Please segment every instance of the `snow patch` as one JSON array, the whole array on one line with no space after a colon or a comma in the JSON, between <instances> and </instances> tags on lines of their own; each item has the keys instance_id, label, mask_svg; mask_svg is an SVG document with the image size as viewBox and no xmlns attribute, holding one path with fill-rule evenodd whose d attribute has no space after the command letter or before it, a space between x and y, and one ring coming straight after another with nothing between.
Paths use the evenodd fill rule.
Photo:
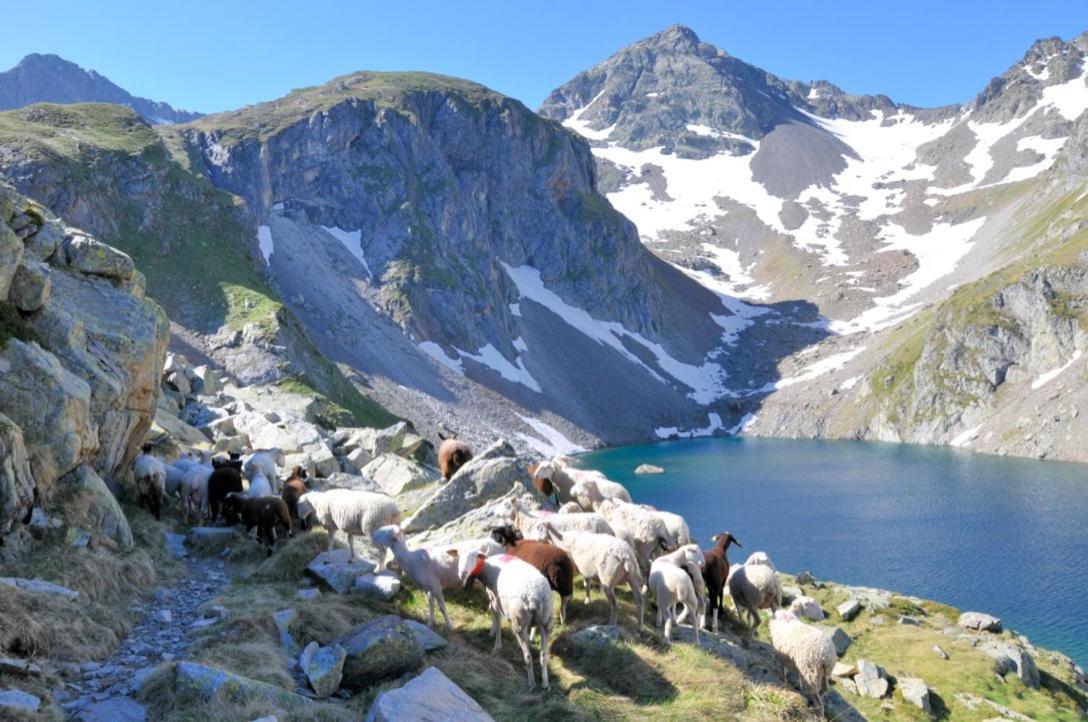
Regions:
<instances>
[{"instance_id":1,"label":"snow patch","mask_svg":"<svg viewBox=\"0 0 1088 722\"><path fill-rule=\"evenodd\" d=\"M448 356L440 345L432 341L425 341L418 344L418 348L444 366L459 374L464 374L464 370L463 365L460 359Z\"/></svg>"},{"instance_id":2,"label":"snow patch","mask_svg":"<svg viewBox=\"0 0 1088 722\"><path fill-rule=\"evenodd\" d=\"M1068 362L1061 366L1044 373L1037 377L1032 383L1031 388L1037 390L1059 376L1081 358L1082 352L1078 349Z\"/></svg>"},{"instance_id":3,"label":"snow patch","mask_svg":"<svg viewBox=\"0 0 1088 722\"><path fill-rule=\"evenodd\" d=\"M324 231L342 243L347 250L361 263L369 276L373 278L374 276L368 264L361 246L361 230L351 231L345 231L337 227L320 226Z\"/></svg>"},{"instance_id":4,"label":"snow patch","mask_svg":"<svg viewBox=\"0 0 1088 722\"><path fill-rule=\"evenodd\" d=\"M958 435L950 442L950 446L955 447L962 447L967 445L977 438L982 427L981 424L973 428L967 430Z\"/></svg>"},{"instance_id":5,"label":"snow patch","mask_svg":"<svg viewBox=\"0 0 1088 722\"><path fill-rule=\"evenodd\" d=\"M487 344L474 354L455 348L461 357L471 359L491 369L507 380L524 385L531 390L538 393L542 391L540 386L527 370L521 357L516 357L516 365L505 358L500 351L491 344Z\"/></svg>"},{"instance_id":6,"label":"snow patch","mask_svg":"<svg viewBox=\"0 0 1088 722\"><path fill-rule=\"evenodd\" d=\"M603 141L608 139L615 127L614 124L602 130L595 130L589 127L589 121L582 120L582 117L586 111L593 106L596 101L603 96L606 90L602 90L584 106L576 110L570 117L563 121L563 125L571 129L590 140Z\"/></svg>"},{"instance_id":7,"label":"snow patch","mask_svg":"<svg viewBox=\"0 0 1088 722\"><path fill-rule=\"evenodd\" d=\"M270 226L261 224L258 228L258 240L260 253L266 265L270 265L270 258L274 251L274 245Z\"/></svg>"},{"instance_id":8,"label":"snow patch","mask_svg":"<svg viewBox=\"0 0 1088 722\"><path fill-rule=\"evenodd\" d=\"M518 436L527 444L536 451L549 458L559 455L571 455L586 451L586 449L572 442L559 431L550 425L535 417L516 414L522 421L533 429L540 438L518 432Z\"/></svg>"},{"instance_id":9,"label":"snow patch","mask_svg":"<svg viewBox=\"0 0 1088 722\"><path fill-rule=\"evenodd\" d=\"M677 427L659 427L655 429L655 433L659 438L666 439L671 437L690 438L709 436L713 435L715 431L722 430L723 426L722 420L719 414L711 412L708 415L708 426L701 428L682 430Z\"/></svg>"}]
</instances>

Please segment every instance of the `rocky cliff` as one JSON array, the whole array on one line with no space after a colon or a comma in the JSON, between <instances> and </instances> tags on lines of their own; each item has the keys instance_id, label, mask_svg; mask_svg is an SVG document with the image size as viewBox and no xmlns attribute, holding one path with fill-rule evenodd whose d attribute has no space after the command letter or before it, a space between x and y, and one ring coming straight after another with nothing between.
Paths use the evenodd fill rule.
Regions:
<instances>
[{"instance_id":1,"label":"rocky cliff","mask_svg":"<svg viewBox=\"0 0 1088 722\"><path fill-rule=\"evenodd\" d=\"M79 230L66 227L50 211L18 194L7 185L0 185L0 314L0 433L5 452L0 474L0 533L11 531L13 523L25 517L35 499L46 505L57 494L85 496L88 514L98 523L97 531L120 542L132 544L127 524L101 479L121 480L151 425L158 396L158 384L168 338L168 322L160 307L144 298L144 280L129 256Z\"/></svg>"}]
</instances>

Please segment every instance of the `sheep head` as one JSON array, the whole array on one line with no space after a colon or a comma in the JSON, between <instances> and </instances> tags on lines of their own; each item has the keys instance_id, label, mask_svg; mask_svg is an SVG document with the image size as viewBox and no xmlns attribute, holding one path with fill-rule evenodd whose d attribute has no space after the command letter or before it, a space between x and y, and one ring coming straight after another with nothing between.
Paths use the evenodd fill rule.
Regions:
<instances>
[{"instance_id":1,"label":"sheep head","mask_svg":"<svg viewBox=\"0 0 1088 722\"><path fill-rule=\"evenodd\" d=\"M716 543L717 547L725 551L727 550L730 544L735 544L738 548L743 546L730 532L724 531L712 537L712 541Z\"/></svg>"},{"instance_id":2,"label":"sheep head","mask_svg":"<svg viewBox=\"0 0 1088 722\"><path fill-rule=\"evenodd\" d=\"M476 578L483 570L487 555L484 551L479 550L462 554L455 548L447 550L448 555L458 558L458 577L461 581L464 589L468 589Z\"/></svg>"}]
</instances>

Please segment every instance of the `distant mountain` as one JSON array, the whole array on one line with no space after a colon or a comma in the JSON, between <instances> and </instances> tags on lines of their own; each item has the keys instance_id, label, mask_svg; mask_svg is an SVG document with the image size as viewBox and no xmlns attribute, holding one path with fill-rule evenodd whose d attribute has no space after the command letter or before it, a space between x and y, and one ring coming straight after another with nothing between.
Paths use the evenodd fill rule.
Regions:
<instances>
[{"instance_id":1,"label":"distant mountain","mask_svg":"<svg viewBox=\"0 0 1088 722\"><path fill-rule=\"evenodd\" d=\"M176 109L168 104L134 96L93 70L87 70L54 54L35 54L26 55L13 69L0 73L0 110L13 109L36 103L45 102L66 104L90 102L113 103L130 107L150 124L184 123L199 118L202 114Z\"/></svg>"}]
</instances>

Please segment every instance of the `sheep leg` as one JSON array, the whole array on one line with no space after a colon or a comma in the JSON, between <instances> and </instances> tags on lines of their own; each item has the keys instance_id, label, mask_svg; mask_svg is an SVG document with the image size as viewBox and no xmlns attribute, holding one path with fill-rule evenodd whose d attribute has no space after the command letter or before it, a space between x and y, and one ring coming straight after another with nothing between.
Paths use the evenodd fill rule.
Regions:
<instances>
[{"instance_id":1,"label":"sheep leg","mask_svg":"<svg viewBox=\"0 0 1088 722\"><path fill-rule=\"evenodd\" d=\"M609 586L603 586L603 590L610 604L611 612L610 610L609 625L616 625L618 618L618 605L614 589Z\"/></svg>"},{"instance_id":2,"label":"sheep leg","mask_svg":"<svg viewBox=\"0 0 1088 722\"><path fill-rule=\"evenodd\" d=\"M334 549L334 532L331 528L327 529L328 539L328 553L331 554Z\"/></svg>"},{"instance_id":3,"label":"sheep leg","mask_svg":"<svg viewBox=\"0 0 1088 722\"><path fill-rule=\"evenodd\" d=\"M354 535L350 533L348 534L349 544L349 553L350 551L349 559L349 563L355 563L354 540Z\"/></svg>"},{"instance_id":4,"label":"sheep leg","mask_svg":"<svg viewBox=\"0 0 1088 722\"><path fill-rule=\"evenodd\" d=\"M590 580L588 576L584 576L585 590L585 597L584 604L589 605L591 600L590 599Z\"/></svg>"},{"instance_id":5,"label":"sheep leg","mask_svg":"<svg viewBox=\"0 0 1088 722\"><path fill-rule=\"evenodd\" d=\"M541 681L543 690L550 689L550 683L548 673L548 667L549 629L545 626L541 626L540 635L541 635L540 650L540 662L542 670L542 677Z\"/></svg>"},{"instance_id":6,"label":"sheep leg","mask_svg":"<svg viewBox=\"0 0 1088 722\"><path fill-rule=\"evenodd\" d=\"M565 626L566 608L571 599L571 596L567 596L565 597L561 597L561 601L560 605L559 614L560 623Z\"/></svg>"},{"instance_id":7,"label":"sheep leg","mask_svg":"<svg viewBox=\"0 0 1088 722\"><path fill-rule=\"evenodd\" d=\"M494 637L494 644L491 651L492 656L498 654L502 647L501 624L499 610L493 606L492 611L493 611L492 634Z\"/></svg>"},{"instance_id":8,"label":"sheep leg","mask_svg":"<svg viewBox=\"0 0 1088 722\"><path fill-rule=\"evenodd\" d=\"M437 603L445 621L445 628L447 633L452 630L452 625L449 617L441 588L439 587L435 596L437 596Z\"/></svg>"},{"instance_id":9,"label":"sheep leg","mask_svg":"<svg viewBox=\"0 0 1088 722\"><path fill-rule=\"evenodd\" d=\"M531 691L535 689L535 680L531 650L529 640L530 630L518 624L516 620L512 619L511 624L513 628L515 638L521 649L526 666L529 690Z\"/></svg>"},{"instance_id":10,"label":"sheep leg","mask_svg":"<svg viewBox=\"0 0 1088 722\"><path fill-rule=\"evenodd\" d=\"M675 616L675 611L670 604L670 607L664 613L664 637L667 642L671 643L671 632ZM661 605L658 605L659 609L659 614L661 614Z\"/></svg>"},{"instance_id":11,"label":"sheep leg","mask_svg":"<svg viewBox=\"0 0 1088 722\"><path fill-rule=\"evenodd\" d=\"M639 587L639 580L635 579L629 578L628 583L633 598L636 604L637 623L640 628L644 626L644 615L645 605L644 598Z\"/></svg>"},{"instance_id":12,"label":"sheep leg","mask_svg":"<svg viewBox=\"0 0 1088 722\"><path fill-rule=\"evenodd\" d=\"M433 628L435 621L435 593L432 591L428 591L428 605L429 609L428 626Z\"/></svg>"}]
</instances>

